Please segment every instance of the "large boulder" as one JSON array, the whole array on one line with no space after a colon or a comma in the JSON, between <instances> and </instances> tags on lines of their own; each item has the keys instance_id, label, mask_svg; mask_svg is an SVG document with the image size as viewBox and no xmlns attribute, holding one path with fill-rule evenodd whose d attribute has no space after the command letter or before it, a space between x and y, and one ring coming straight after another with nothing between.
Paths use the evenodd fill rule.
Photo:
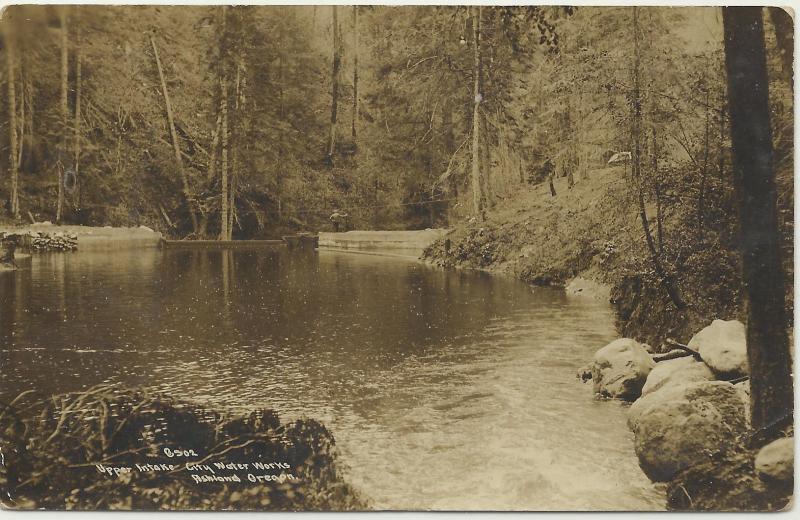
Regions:
<instances>
[{"instance_id":1,"label":"large boulder","mask_svg":"<svg viewBox=\"0 0 800 520\"><path fill-rule=\"evenodd\" d=\"M716 320L695 335L687 345L691 348L698 351L704 362L721 378L730 379L748 375L749 371L747 357L745 325L735 320L728 321L720 320Z\"/></svg>"},{"instance_id":2,"label":"large boulder","mask_svg":"<svg viewBox=\"0 0 800 520\"><path fill-rule=\"evenodd\" d=\"M594 391L600 395L628 400L634 400L640 396L642 387L655 363L643 345L630 338L621 338L609 344L595 353L591 369Z\"/></svg>"},{"instance_id":3,"label":"large boulder","mask_svg":"<svg viewBox=\"0 0 800 520\"><path fill-rule=\"evenodd\" d=\"M771 480L786 481L793 479L794 443L793 436L776 440L764 446L758 453L755 459L755 469L761 479L767 481Z\"/></svg>"},{"instance_id":4,"label":"large boulder","mask_svg":"<svg viewBox=\"0 0 800 520\"><path fill-rule=\"evenodd\" d=\"M643 396L667 386L696 382L714 380L715 378L713 373L705 363L695 360L693 356L689 356L681 358L658 362L655 367L649 374L642 390Z\"/></svg>"},{"instance_id":5,"label":"large boulder","mask_svg":"<svg viewBox=\"0 0 800 520\"><path fill-rule=\"evenodd\" d=\"M668 481L679 471L707 460L746 431L745 407L739 393L732 384L722 381L704 381L674 386L666 386L639 399L631 407L628 417L628 423L635 435L635 449L642 470L652 481Z\"/></svg>"}]
</instances>

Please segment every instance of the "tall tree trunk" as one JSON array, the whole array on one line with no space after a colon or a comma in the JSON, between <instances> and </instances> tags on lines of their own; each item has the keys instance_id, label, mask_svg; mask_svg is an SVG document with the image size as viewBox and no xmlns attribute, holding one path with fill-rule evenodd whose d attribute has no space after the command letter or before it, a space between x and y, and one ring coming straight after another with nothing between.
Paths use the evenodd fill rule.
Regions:
<instances>
[{"instance_id":1,"label":"tall tree trunk","mask_svg":"<svg viewBox=\"0 0 800 520\"><path fill-rule=\"evenodd\" d=\"M283 205L282 201L283 193L284 161L285 149L283 132L280 132L278 144L279 164L277 165L276 186L276 198L278 223L282 222L283 218ZM284 56L282 50L279 56L278 70L279 92L279 118L282 123L285 119L284 82Z\"/></svg>"},{"instance_id":2,"label":"tall tree trunk","mask_svg":"<svg viewBox=\"0 0 800 520\"><path fill-rule=\"evenodd\" d=\"M481 169L483 185L484 207L491 209L494 204L494 196L491 159L490 143L487 118L485 112L481 109L481 123L482 127L481 134ZM483 87L480 91L483 92Z\"/></svg>"},{"instance_id":3,"label":"tall tree trunk","mask_svg":"<svg viewBox=\"0 0 800 520\"><path fill-rule=\"evenodd\" d=\"M658 167L658 147L657 132L654 125L652 132L652 172L654 183L654 189L656 201L657 240L659 255L663 255L663 216L661 196L661 187L662 179Z\"/></svg>"},{"instance_id":4,"label":"tall tree trunk","mask_svg":"<svg viewBox=\"0 0 800 520\"><path fill-rule=\"evenodd\" d=\"M222 119L221 102L217 111L217 116L212 133L212 139L209 156L208 168L206 174L206 181L208 185L212 184L216 176L217 166L217 158L219 153L221 134ZM208 212L204 209L200 208L198 236L205 239L208 235L208 225L209 217Z\"/></svg>"},{"instance_id":5,"label":"tall tree trunk","mask_svg":"<svg viewBox=\"0 0 800 520\"><path fill-rule=\"evenodd\" d=\"M227 236L227 240L231 240L236 213L235 202L235 197L239 165L238 156L238 139L235 138L233 142L237 144L231 149L231 169L229 183L229 191ZM242 92L241 88L242 82L242 68L240 64L237 64L235 85L234 102L234 137L240 137L241 126L235 126L241 124L240 112L242 108Z\"/></svg>"},{"instance_id":6,"label":"tall tree trunk","mask_svg":"<svg viewBox=\"0 0 800 520\"><path fill-rule=\"evenodd\" d=\"M222 116L221 110L217 109L217 116L212 134L212 142L210 147L208 167L206 174L206 181L208 185L212 184L216 176L217 166L217 158L219 154ZM207 237L208 223L209 217L208 212L204 209L200 208L198 237L203 238Z\"/></svg>"},{"instance_id":7,"label":"tall tree trunk","mask_svg":"<svg viewBox=\"0 0 800 520\"><path fill-rule=\"evenodd\" d=\"M21 170L22 166L24 150L26 115L26 101L25 90L26 76L29 72L28 71L29 64L27 59L23 59L20 65L19 109L19 118L17 122L19 136L18 140L17 161L17 171Z\"/></svg>"},{"instance_id":8,"label":"tall tree trunk","mask_svg":"<svg viewBox=\"0 0 800 520\"><path fill-rule=\"evenodd\" d=\"M442 121L444 132L444 144L446 155L451 158L457 151L455 139L454 122L454 106L450 99L446 99L443 112ZM458 183L455 175L448 175L447 181L451 199L458 195Z\"/></svg>"},{"instance_id":9,"label":"tall tree trunk","mask_svg":"<svg viewBox=\"0 0 800 520\"><path fill-rule=\"evenodd\" d=\"M156 44L152 33L150 39L154 54L161 84L172 142L175 156L176 164L181 180L183 193L191 219L192 229L196 235L198 232L198 223L193 198L190 191L188 180L183 164L179 142L174 122L174 116L169 96L166 82Z\"/></svg>"},{"instance_id":10,"label":"tall tree trunk","mask_svg":"<svg viewBox=\"0 0 800 520\"><path fill-rule=\"evenodd\" d=\"M6 33L7 72L8 102L8 112L9 122L8 126L10 146L9 155L10 183L10 211L13 218L19 218L18 179L18 165L17 120L15 73L16 47L13 35Z\"/></svg>"},{"instance_id":11,"label":"tall tree trunk","mask_svg":"<svg viewBox=\"0 0 800 520\"><path fill-rule=\"evenodd\" d=\"M787 331L784 276L781 259L776 201L776 189L770 120L767 71L761 7L723 7L723 18L733 160L734 185L739 205L743 283L747 304L747 347L750 370L752 426L768 434L778 425L791 424L793 412L792 362Z\"/></svg>"},{"instance_id":12,"label":"tall tree trunk","mask_svg":"<svg viewBox=\"0 0 800 520\"><path fill-rule=\"evenodd\" d=\"M482 189L482 174L480 166L480 129L481 125L480 106L482 99L482 94L480 90L481 64L481 51L480 47L482 6L472 6L470 9L472 17L474 53L473 76L473 98L472 121L472 157L471 180L473 195L473 207L476 218L480 220L484 219L484 205Z\"/></svg>"},{"instance_id":13,"label":"tall tree trunk","mask_svg":"<svg viewBox=\"0 0 800 520\"><path fill-rule=\"evenodd\" d=\"M353 58L354 62L353 67L353 103L352 126L351 130L354 149L357 149L358 144L357 135L357 128L359 116L359 102L358 79L358 66L359 42L358 5L353 5L353 27L354 35Z\"/></svg>"},{"instance_id":14,"label":"tall tree trunk","mask_svg":"<svg viewBox=\"0 0 800 520\"><path fill-rule=\"evenodd\" d=\"M632 174L637 186L637 194L640 218L648 249L650 253L655 271L670 299L677 309L684 309L685 305L671 276L666 271L663 265L650 230L646 209L644 195L644 185L641 172L641 147L642 107L640 87L641 69L641 53L639 37L639 14L638 7L633 6L633 15L634 48L633 97L633 116L632 127L634 147L632 161Z\"/></svg>"},{"instance_id":15,"label":"tall tree trunk","mask_svg":"<svg viewBox=\"0 0 800 520\"><path fill-rule=\"evenodd\" d=\"M222 114L220 109L217 114L217 118L215 122L214 130L212 136L212 140L210 156L206 179L210 182L216 177L216 159L219 152L219 148L221 135Z\"/></svg>"},{"instance_id":16,"label":"tall tree trunk","mask_svg":"<svg viewBox=\"0 0 800 520\"><path fill-rule=\"evenodd\" d=\"M28 160L31 161L33 159L35 138L34 125L34 101L35 97L34 92L34 78L29 68L26 68L25 80L24 85L24 90L23 94L26 98L27 136L27 140L29 144L27 151Z\"/></svg>"},{"instance_id":17,"label":"tall tree trunk","mask_svg":"<svg viewBox=\"0 0 800 520\"><path fill-rule=\"evenodd\" d=\"M726 94L723 87L720 94L719 126L718 143L719 150L718 151L718 161L717 168L720 181L724 183L725 175L725 154L726 130L725 124L726 112L725 98Z\"/></svg>"},{"instance_id":18,"label":"tall tree trunk","mask_svg":"<svg viewBox=\"0 0 800 520\"><path fill-rule=\"evenodd\" d=\"M574 126L573 122L572 107L570 95L567 95L564 117L565 125L564 123L565 136L564 141L566 144L566 151L564 155L564 173L567 178L567 186L570 190L574 185L574 176L573 172L574 168L575 160Z\"/></svg>"},{"instance_id":19,"label":"tall tree trunk","mask_svg":"<svg viewBox=\"0 0 800 520\"><path fill-rule=\"evenodd\" d=\"M698 237L702 243L704 236L705 196L709 162L710 146L710 132L711 128L710 113L710 87L706 81L705 117L704 144L704 151L702 168L701 173L697 206L697 225Z\"/></svg>"},{"instance_id":20,"label":"tall tree trunk","mask_svg":"<svg viewBox=\"0 0 800 520\"><path fill-rule=\"evenodd\" d=\"M328 165L333 166L334 162L334 158L338 104L341 63L340 35L338 17L338 10L336 5L332 5L332 18L333 48L332 71L332 96L330 126L330 131L327 154L326 158Z\"/></svg>"},{"instance_id":21,"label":"tall tree trunk","mask_svg":"<svg viewBox=\"0 0 800 520\"><path fill-rule=\"evenodd\" d=\"M60 12L61 34L61 102L62 124L63 137L62 140L58 171L57 203L56 214L56 223L60 223L62 215L64 202L64 163L67 152L69 118L68 95L68 37L67 14L68 6L61 6Z\"/></svg>"},{"instance_id":22,"label":"tall tree trunk","mask_svg":"<svg viewBox=\"0 0 800 520\"><path fill-rule=\"evenodd\" d=\"M229 209L228 182L228 92L227 79L223 71L221 79L221 102L222 124L222 140L221 163L221 215L220 219L221 227L219 238L221 240L226 240L229 234L228 229L228 213Z\"/></svg>"},{"instance_id":23,"label":"tall tree trunk","mask_svg":"<svg viewBox=\"0 0 800 520\"><path fill-rule=\"evenodd\" d=\"M78 191L77 196L78 203L77 205L80 209L82 201L81 179L79 173L79 162L81 150L81 111L82 81L80 39L80 28L76 26L75 45L75 53L76 69L75 82L76 88L75 105L74 128L75 135L74 138L74 164L75 186Z\"/></svg>"},{"instance_id":24,"label":"tall tree trunk","mask_svg":"<svg viewBox=\"0 0 800 520\"><path fill-rule=\"evenodd\" d=\"M776 40L780 54L781 59L783 76L792 90L793 88L793 72L794 50L794 25L792 17L785 8L777 7L764 7L769 11L771 20L775 30Z\"/></svg>"}]
</instances>

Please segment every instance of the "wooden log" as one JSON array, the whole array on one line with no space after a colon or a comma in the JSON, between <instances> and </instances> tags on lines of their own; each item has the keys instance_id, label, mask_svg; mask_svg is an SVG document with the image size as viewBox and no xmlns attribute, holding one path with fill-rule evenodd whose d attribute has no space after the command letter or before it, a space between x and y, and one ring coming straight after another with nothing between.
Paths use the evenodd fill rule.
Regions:
<instances>
[{"instance_id":1,"label":"wooden log","mask_svg":"<svg viewBox=\"0 0 800 520\"><path fill-rule=\"evenodd\" d=\"M659 362L691 356L693 355L691 353L681 349L675 349L666 353L653 355L652 357L655 362Z\"/></svg>"},{"instance_id":2,"label":"wooden log","mask_svg":"<svg viewBox=\"0 0 800 520\"><path fill-rule=\"evenodd\" d=\"M668 337L665 342L665 343L676 348L684 351L694 356L696 360L702 361L702 357L701 357L700 353L691 348L676 341Z\"/></svg>"}]
</instances>

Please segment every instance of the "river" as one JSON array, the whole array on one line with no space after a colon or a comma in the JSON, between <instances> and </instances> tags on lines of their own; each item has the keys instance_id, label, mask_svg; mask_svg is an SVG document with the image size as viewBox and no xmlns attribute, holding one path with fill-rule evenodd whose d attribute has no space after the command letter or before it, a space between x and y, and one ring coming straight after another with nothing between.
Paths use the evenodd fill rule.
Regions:
<instances>
[{"instance_id":1,"label":"river","mask_svg":"<svg viewBox=\"0 0 800 520\"><path fill-rule=\"evenodd\" d=\"M35 255L30 269L0 273L0 398L6 400L31 387L50 393L78 390L102 382L142 385L225 410L242 411L257 407L275 408L284 420L305 415L323 421L335 435L348 480L380 509L641 510L663 509L664 498L638 469L623 403L593 399L590 388L574 376L599 348L615 337L609 305L569 299L560 291L531 287L510 279L469 272L446 272L411 260L326 252L300 254L279 249L226 251L146 249Z\"/></svg>"}]
</instances>

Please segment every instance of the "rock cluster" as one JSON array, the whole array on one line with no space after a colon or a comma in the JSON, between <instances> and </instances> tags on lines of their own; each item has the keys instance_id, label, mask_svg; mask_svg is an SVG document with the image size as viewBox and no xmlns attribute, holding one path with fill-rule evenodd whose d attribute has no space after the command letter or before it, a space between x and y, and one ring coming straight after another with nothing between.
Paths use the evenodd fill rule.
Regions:
<instances>
[{"instance_id":1,"label":"rock cluster","mask_svg":"<svg viewBox=\"0 0 800 520\"><path fill-rule=\"evenodd\" d=\"M70 251L77 250L78 246L78 239L76 234L57 231L53 232L30 231L26 236L29 237L31 251L39 252L52 251Z\"/></svg>"},{"instance_id":2,"label":"rock cluster","mask_svg":"<svg viewBox=\"0 0 800 520\"><path fill-rule=\"evenodd\" d=\"M734 385L730 380L748 375L744 324L736 321L715 320L712 324L697 333L688 344L690 349L699 353L700 360L686 351L684 357L673 358L661 356L655 361L648 346L628 338L619 339L598 350L590 367L595 393L634 402L630 409L628 424L635 436L635 448L642 470L652 481L667 481L686 468L709 459L747 430L749 401L747 383Z\"/></svg>"},{"instance_id":3,"label":"rock cluster","mask_svg":"<svg viewBox=\"0 0 800 520\"><path fill-rule=\"evenodd\" d=\"M628 425L635 437L635 451L644 474L654 482L668 482L667 496L670 507L681 509L763 508L770 511L781 507L786 496L791 496L794 455L793 437L780 438L755 452L743 442L751 434L749 418L750 392L745 326L739 321L716 320L696 334L686 346L678 344L679 350L651 356L647 346L627 338L619 339L597 351L591 364L577 373L582 380L593 379L595 392L601 395L634 401L628 413ZM691 498L684 504L682 493ZM684 485L692 489L691 494L685 490Z\"/></svg>"}]
</instances>

